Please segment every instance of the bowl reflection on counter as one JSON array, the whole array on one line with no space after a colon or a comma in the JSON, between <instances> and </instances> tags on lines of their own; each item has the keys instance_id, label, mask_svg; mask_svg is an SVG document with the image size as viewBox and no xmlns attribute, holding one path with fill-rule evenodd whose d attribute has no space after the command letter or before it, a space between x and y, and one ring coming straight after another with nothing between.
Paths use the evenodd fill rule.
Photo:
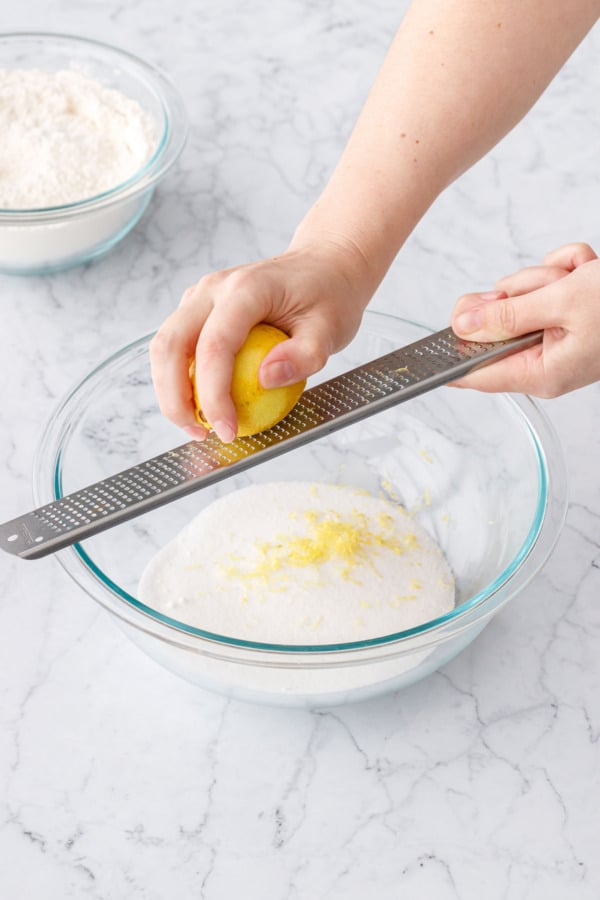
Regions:
<instances>
[{"instance_id":1,"label":"bowl reflection on counter","mask_svg":"<svg viewBox=\"0 0 600 900\"><path fill-rule=\"evenodd\" d=\"M134 227L150 203L154 189L179 156L184 145L187 131L186 115L180 95L168 78L153 66L124 51L100 42L70 35L42 33L0 34L0 68L33 68L47 70L76 69L110 88L114 88L139 104L156 124L156 146L152 156L130 179L97 196L60 206L29 210L0 209L0 271L9 274L44 274L84 263L108 251Z\"/></svg>"},{"instance_id":2,"label":"bowl reflection on counter","mask_svg":"<svg viewBox=\"0 0 600 900\"><path fill-rule=\"evenodd\" d=\"M353 702L405 687L439 668L469 644L502 606L519 594L547 560L563 524L566 506L566 484L561 450L547 418L530 398L440 388L124 524L56 555L63 568L87 593L106 608L134 642L161 665L201 687L252 702L317 707ZM244 485L287 480L321 481L355 486L400 502L441 546L453 571L457 586L456 609L432 622L376 639L329 645L281 645L205 632L142 605L136 596L138 580L150 558L212 500ZM182 443L180 433L161 416L156 403L149 373L148 338L143 338L110 357L76 386L54 414L41 439L35 467L36 502L41 505ZM355 341L333 358L313 382L323 381L427 335L428 328L391 316L367 312Z\"/></svg>"}]
</instances>

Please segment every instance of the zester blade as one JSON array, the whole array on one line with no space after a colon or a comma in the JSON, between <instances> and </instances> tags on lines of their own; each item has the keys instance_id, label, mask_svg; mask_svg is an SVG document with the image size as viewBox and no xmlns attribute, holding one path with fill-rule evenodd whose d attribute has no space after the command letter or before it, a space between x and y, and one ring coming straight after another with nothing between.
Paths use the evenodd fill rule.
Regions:
<instances>
[{"instance_id":1,"label":"zester blade","mask_svg":"<svg viewBox=\"0 0 600 900\"><path fill-rule=\"evenodd\" d=\"M251 437L239 438L230 444L224 444L212 433L202 442L192 441L129 468L0 525L0 548L26 559L40 558L221 480L458 378L479 367L540 342L543 332L537 332L503 342L483 343L462 341L449 328L428 336L305 391L291 413L273 428Z\"/></svg>"}]
</instances>

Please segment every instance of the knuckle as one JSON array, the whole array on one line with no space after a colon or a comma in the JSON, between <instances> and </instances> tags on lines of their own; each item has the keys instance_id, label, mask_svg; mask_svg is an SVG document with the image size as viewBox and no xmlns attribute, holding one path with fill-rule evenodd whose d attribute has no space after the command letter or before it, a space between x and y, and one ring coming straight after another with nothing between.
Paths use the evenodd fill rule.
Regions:
<instances>
[{"instance_id":1,"label":"knuckle","mask_svg":"<svg viewBox=\"0 0 600 900\"><path fill-rule=\"evenodd\" d=\"M185 305L191 303L195 303L201 300L210 301L223 282L224 274L219 271L212 271L202 275L200 279L194 284L186 288L183 293L181 298L180 305Z\"/></svg>"},{"instance_id":2,"label":"knuckle","mask_svg":"<svg viewBox=\"0 0 600 900\"><path fill-rule=\"evenodd\" d=\"M178 349L180 344L178 333L174 330L168 327L162 326L156 333L151 340L149 346L150 357L152 362L159 362L174 355Z\"/></svg>"},{"instance_id":3,"label":"knuckle","mask_svg":"<svg viewBox=\"0 0 600 900\"><path fill-rule=\"evenodd\" d=\"M233 353L229 336L225 332L214 329L206 329L201 336L198 345L198 355L209 365L211 361Z\"/></svg>"},{"instance_id":4,"label":"knuckle","mask_svg":"<svg viewBox=\"0 0 600 900\"><path fill-rule=\"evenodd\" d=\"M223 281L224 276L221 271L212 271L205 274L199 279L197 285L192 289L195 290L212 292L220 286Z\"/></svg>"},{"instance_id":5,"label":"knuckle","mask_svg":"<svg viewBox=\"0 0 600 900\"><path fill-rule=\"evenodd\" d=\"M254 274L248 268L237 268L232 270L212 272L203 276L193 291L194 300L201 297L211 305L213 309L219 306L226 308L229 303L234 300L246 302L252 302L259 293L256 286L256 280Z\"/></svg>"},{"instance_id":6,"label":"knuckle","mask_svg":"<svg viewBox=\"0 0 600 900\"><path fill-rule=\"evenodd\" d=\"M586 242L574 242L562 246L548 253L544 258L544 264L548 265L557 264L568 270L574 269L597 258L597 255L592 247Z\"/></svg>"},{"instance_id":7,"label":"knuckle","mask_svg":"<svg viewBox=\"0 0 600 900\"><path fill-rule=\"evenodd\" d=\"M184 304L189 302L194 299L197 288L197 285L192 285L185 289L182 295L181 299L181 303Z\"/></svg>"},{"instance_id":8,"label":"knuckle","mask_svg":"<svg viewBox=\"0 0 600 900\"><path fill-rule=\"evenodd\" d=\"M224 282L224 286L229 293L239 294L240 293L247 294L251 293L253 289L254 279L252 272L244 268L239 268L230 272Z\"/></svg>"},{"instance_id":9,"label":"knuckle","mask_svg":"<svg viewBox=\"0 0 600 900\"><path fill-rule=\"evenodd\" d=\"M309 374L313 374L321 370L326 364L329 355L324 347L320 344L315 343L306 347L304 355L304 367Z\"/></svg>"},{"instance_id":10,"label":"knuckle","mask_svg":"<svg viewBox=\"0 0 600 900\"><path fill-rule=\"evenodd\" d=\"M573 254L575 256L583 256L587 258L591 258L595 257L595 252L589 244L585 242L576 242L571 245Z\"/></svg>"},{"instance_id":11,"label":"knuckle","mask_svg":"<svg viewBox=\"0 0 600 900\"><path fill-rule=\"evenodd\" d=\"M501 301L497 307L497 313L498 323L503 332L511 335L515 334L517 323L515 306L513 301L509 299L510 300Z\"/></svg>"}]
</instances>

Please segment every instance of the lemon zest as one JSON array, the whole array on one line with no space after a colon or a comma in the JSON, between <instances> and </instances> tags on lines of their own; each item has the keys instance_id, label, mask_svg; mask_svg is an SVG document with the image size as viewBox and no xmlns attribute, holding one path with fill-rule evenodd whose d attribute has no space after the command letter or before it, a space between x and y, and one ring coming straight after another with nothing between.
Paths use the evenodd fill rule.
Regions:
<instances>
[{"instance_id":1,"label":"lemon zest","mask_svg":"<svg viewBox=\"0 0 600 900\"><path fill-rule=\"evenodd\" d=\"M303 513L307 527L306 534L290 537L278 534L274 539L255 544L254 549L259 558L249 569L238 565L238 559L231 565L222 567L223 574L231 578L262 579L271 586L273 579L290 578L289 570L295 568L319 567L329 563L336 565L342 577L352 581L353 570L360 566L368 565L376 571L373 560L373 551L384 548L396 554L402 554L418 546L416 535L412 531L399 535L393 529L393 517L382 514L379 518L377 527L370 527L367 515L355 510L347 516L334 512L321 512L310 508Z\"/></svg>"}]
</instances>

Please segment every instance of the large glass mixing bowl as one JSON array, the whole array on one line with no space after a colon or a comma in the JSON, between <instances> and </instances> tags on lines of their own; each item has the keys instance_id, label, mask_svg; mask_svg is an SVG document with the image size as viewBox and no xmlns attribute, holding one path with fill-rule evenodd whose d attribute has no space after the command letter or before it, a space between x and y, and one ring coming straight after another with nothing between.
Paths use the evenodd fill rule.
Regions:
<instances>
[{"instance_id":1,"label":"large glass mixing bowl","mask_svg":"<svg viewBox=\"0 0 600 900\"><path fill-rule=\"evenodd\" d=\"M82 589L109 611L131 639L161 665L203 688L254 702L319 707L355 701L402 688L436 670L468 645L502 606L521 592L548 558L563 523L566 506L565 472L560 446L546 417L529 397L485 394L467 390L440 388L107 531L57 554L57 560ZM137 598L137 583L150 558L212 500L243 485L288 480L321 481L355 486L402 503L442 547L456 578L456 606L450 613L412 629L352 643L325 645L277 645L206 632L144 606ZM35 467L35 500L39 506L182 443L181 433L160 416L151 382L147 336L115 353L77 385L55 412L42 436ZM422 325L369 311L355 340L312 380L317 383L423 337L428 332Z\"/></svg>"}]
</instances>

